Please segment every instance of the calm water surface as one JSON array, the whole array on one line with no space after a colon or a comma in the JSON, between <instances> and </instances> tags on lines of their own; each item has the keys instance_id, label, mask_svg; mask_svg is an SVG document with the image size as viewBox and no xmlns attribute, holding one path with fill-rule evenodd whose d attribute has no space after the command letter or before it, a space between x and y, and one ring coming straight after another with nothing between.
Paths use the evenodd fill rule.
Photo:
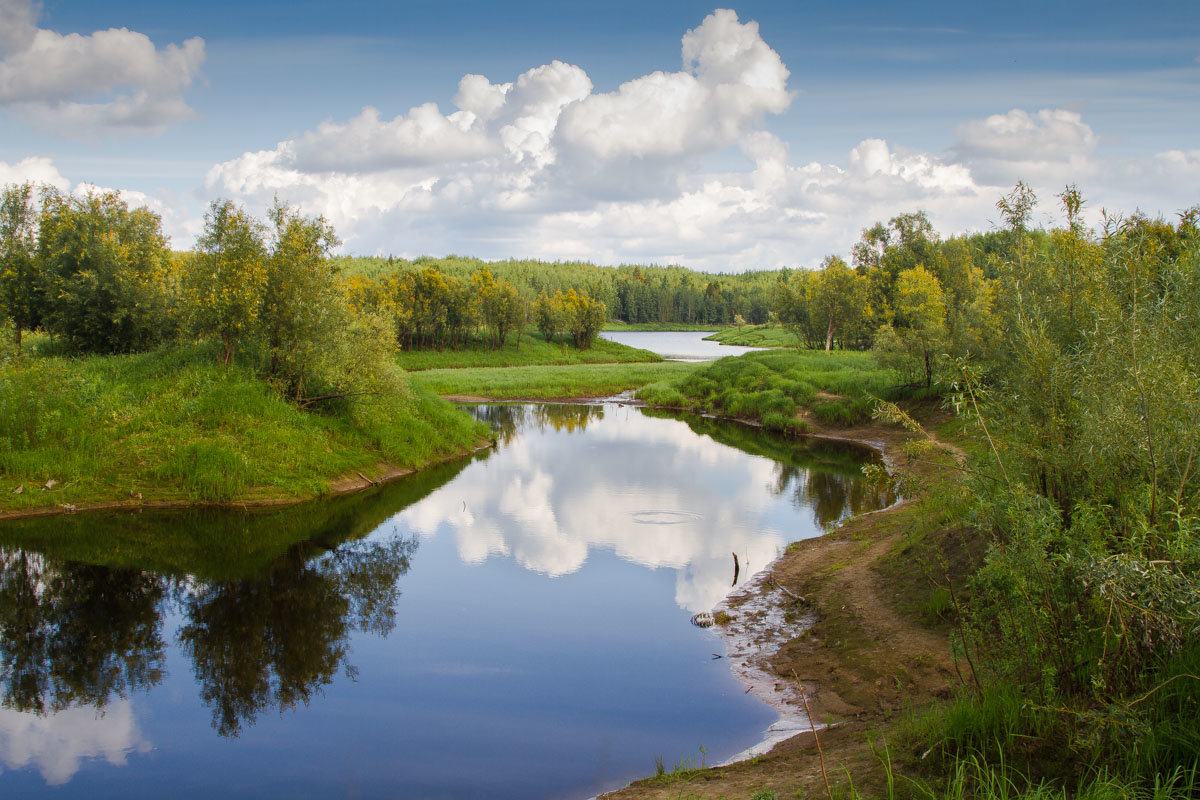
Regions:
<instances>
[{"instance_id":1,"label":"calm water surface","mask_svg":"<svg viewBox=\"0 0 1200 800\"><path fill-rule=\"evenodd\" d=\"M710 361L767 348L726 345L713 341L707 341L704 339L712 333L708 331L691 332L671 331L660 332L630 331L605 331L598 334L603 338L629 346L649 350L658 354L669 360L692 361Z\"/></svg>"},{"instance_id":2,"label":"calm water surface","mask_svg":"<svg viewBox=\"0 0 1200 800\"><path fill-rule=\"evenodd\" d=\"M708 609L729 591L735 550L743 563L742 578L769 562L789 541L814 535L844 515L889 503L888 494L860 479L863 452L838 448L803 449L736 426L698 419L684 421L624 406L482 406L473 411L499 431L496 450L411 477L370 493L272 512L111 515L23 521L0 526L0 797L246 797L581 798L651 772L657 755L670 765L705 748L712 763L756 742L775 717L731 676L718 635L688 624L692 613Z\"/></svg>"}]
</instances>

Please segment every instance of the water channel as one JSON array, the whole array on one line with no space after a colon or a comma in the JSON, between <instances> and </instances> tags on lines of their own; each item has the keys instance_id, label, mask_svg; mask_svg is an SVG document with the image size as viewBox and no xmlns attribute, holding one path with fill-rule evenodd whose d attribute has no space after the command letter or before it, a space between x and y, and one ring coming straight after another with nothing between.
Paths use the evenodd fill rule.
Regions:
<instances>
[{"instance_id":1,"label":"water channel","mask_svg":"<svg viewBox=\"0 0 1200 800\"><path fill-rule=\"evenodd\" d=\"M734 551L742 563L739 582L767 564L791 541L815 535L845 516L890 503L888 491L865 482L859 470L870 452L832 444L783 442L743 426L621 405L482 405L471 410L497 430L498 447L361 494L271 511L108 514L7 522L0 531L0 797L254 797L585 798L653 771L655 758L718 761L758 741L776 715L732 676L719 634L690 625L692 614L712 608L731 589Z\"/></svg>"},{"instance_id":2,"label":"water channel","mask_svg":"<svg viewBox=\"0 0 1200 800\"><path fill-rule=\"evenodd\" d=\"M727 345L705 339L712 333L708 331L603 331L599 335L603 338L632 347L649 350L657 353L668 360L687 361L711 361L730 356L735 356L767 348Z\"/></svg>"}]
</instances>

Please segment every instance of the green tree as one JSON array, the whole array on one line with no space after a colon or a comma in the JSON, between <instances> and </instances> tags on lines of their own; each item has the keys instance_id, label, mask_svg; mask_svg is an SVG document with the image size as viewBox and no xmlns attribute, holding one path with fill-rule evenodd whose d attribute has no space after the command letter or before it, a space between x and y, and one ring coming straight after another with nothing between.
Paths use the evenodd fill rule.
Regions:
<instances>
[{"instance_id":1,"label":"green tree","mask_svg":"<svg viewBox=\"0 0 1200 800\"><path fill-rule=\"evenodd\" d=\"M324 218L305 218L294 209L282 205L277 201L269 213L273 229L272 245L265 262L266 277L258 319L265 336L267 375L283 384L287 393L294 397L303 397L308 383L315 376L339 329L344 326L347 314L347 301L338 280L338 266L328 256L340 243L332 228Z\"/></svg>"},{"instance_id":2,"label":"green tree","mask_svg":"<svg viewBox=\"0 0 1200 800\"><path fill-rule=\"evenodd\" d=\"M171 259L159 216L145 208L129 209L116 193L90 193L81 197L46 191L38 237L37 259L46 282L48 300L45 320L53 332L61 333L77 351L110 353L132 351L158 345L170 332L170 304L168 270Z\"/></svg>"},{"instance_id":3,"label":"green tree","mask_svg":"<svg viewBox=\"0 0 1200 800\"><path fill-rule=\"evenodd\" d=\"M216 338L221 344L220 358L223 364L229 364L238 345L254 335L268 282L267 254L262 224L230 200L213 200L206 215L204 229L197 241L197 257L191 261L184 282L185 294L197 333Z\"/></svg>"},{"instance_id":4,"label":"green tree","mask_svg":"<svg viewBox=\"0 0 1200 800\"><path fill-rule=\"evenodd\" d=\"M938 357L944 350L947 344L946 309L944 292L936 277L923 267L918 266L903 272L897 277L895 298L896 310L896 324L882 326L876 336L876 348L887 362L911 372L914 363L926 389L931 387Z\"/></svg>"},{"instance_id":5,"label":"green tree","mask_svg":"<svg viewBox=\"0 0 1200 800\"><path fill-rule=\"evenodd\" d=\"M13 322L17 359L21 357L22 331L35 329L41 322L45 307L45 294L44 285L36 260L36 237L39 214L34 202L34 187L29 182L4 187L0 205L0 315L6 316Z\"/></svg>"},{"instance_id":6,"label":"green tree","mask_svg":"<svg viewBox=\"0 0 1200 800\"><path fill-rule=\"evenodd\" d=\"M809 300L813 322L825 330L825 348L827 352L831 349L835 336L844 330L856 326L862 317L866 293L866 280L858 275L838 256L829 256L824 261L812 284Z\"/></svg>"}]
</instances>

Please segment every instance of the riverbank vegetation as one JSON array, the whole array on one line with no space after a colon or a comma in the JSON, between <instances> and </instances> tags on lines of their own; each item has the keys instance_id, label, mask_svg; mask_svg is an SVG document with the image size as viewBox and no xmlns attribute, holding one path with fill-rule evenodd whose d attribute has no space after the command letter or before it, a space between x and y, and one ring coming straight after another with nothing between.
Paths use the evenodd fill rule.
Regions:
<instances>
[{"instance_id":1,"label":"riverbank vegetation","mask_svg":"<svg viewBox=\"0 0 1200 800\"><path fill-rule=\"evenodd\" d=\"M1070 186L1060 196L1065 224L1049 231L1029 228L1037 198L1020 184L997 204L1006 226L995 233L940 242L920 215L904 215L867 230L853 254L854 268L833 256L816 272L793 275L781 288L778 315L813 349L873 345L876 369L893 373L874 387L862 372L838 394L870 397L878 418L907 428L914 439L897 451L912 465L905 494L915 498L904 513L876 515L837 537L830 548L855 546L866 560L852 583L844 566L789 553L774 570L812 603L817 627L787 647L810 655L808 670L821 678L815 657L830 665L822 692L838 687L837 673L861 672L862 648L881 647L863 614L888 597L914 631L940 632L951 640L958 679L951 701L911 695L899 676L892 692L887 665L858 683L859 696L845 708L875 721L870 755L834 736L855 773L829 776L850 797L899 794L917 797L1194 797L1200 784L1200 474L1200 208L1183 211L1176 220L1106 216L1099 231L1084 225L1082 196ZM819 394L803 367L790 372L785 352L727 360L641 392L646 400L763 420ZM949 420L930 411L940 397ZM715 772L710 794L724 791Z\"/></svg>"},{"instance_id":2,"label":"riverbank vegetation","mask_svg":"<svg viewBox=\"0 0 1200 800\"><path fill-rule=\"evenodd\" d=\"M547 365L533 365L505 368L465 368L435 369L412 373L409 377L412 385L443 396L478 397L500 400L525 399L553 399L607 397L648 384L688 374L697 364L681 362L660 362L656 363Z\"/></svg>"},{"instance_id":3,"label":"riverbank vegetation","mask_svg":"<svg viewBox=\"0 0 1200 800\"><path fill-rule=\"evenodd\" d=\"M487 432L432 394L413 389L393 360L397 339L388 316L352 305L329 253L338 241L326 223L277 204L264 223L225 200L212 203L195 252L170 252L158 217L146 209L131 209L114 194L66 195L25 185L4 188L0 230L0 302L9 332L0 359L0 511L119 503L264 501L308 497L328 491L334 480L348 473L415 467L472 448L486 440Z\"/></svg>"},{"instance_id":4,"label":"riverbank vegetation","mask_svg":"<svg viewBox=\"0 0 1200 800\"><path fill-rule=\"evenodd\" d=\"M705 338L723 344L754 347L800 347L801 343L794 331L777 323L736 326L723 329Z\"/></svg>"},{"instance_id":5,"label":"riverbank vegetation","mask_svg":"<svg viewBox=\"0 0 1200 800\"><path fill-rule=\"evenodd\" d=\"M485 347L466 347L456 350L424 350L400 351L396 356L397 363L404 369L410 372L433 369L474 368L492 368L543 365L608 364L640 362L660 362L663 358L655 353L618 344L598 337L588 349L580 350L570 345L565 336L559 336L548 342L539 335L527 333L521 336L519 346L496 349Z\"/></svg>"}]
</instances>

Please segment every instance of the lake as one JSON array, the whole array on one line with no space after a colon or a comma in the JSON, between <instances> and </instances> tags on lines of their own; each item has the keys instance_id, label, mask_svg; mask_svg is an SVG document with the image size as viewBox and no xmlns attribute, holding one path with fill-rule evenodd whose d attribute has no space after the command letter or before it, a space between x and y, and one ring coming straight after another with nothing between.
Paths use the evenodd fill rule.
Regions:
<instances>
[{"instance_id":1,"label":"lake","mask_svg":"<svg viewBox=\"0 0 1200 800\"><path fill-rule=\"evenodd\" d=\"M653 772L657 756L669 767L687 757L716 763L758 741L777 716L732 676L720 636L689 621L724 598L734 580L732 552L742 561L739 584L774 559L790 541L817 535L847 515L887 505L892 497L860 475L870 451L834 444L784 442L739 425L623 405L482 405L471 410L498 432L496 448L363 493L276 510L86 515L10 522L0 527L0 795L8 797L238 797L585 798Z\"/></svg>"},{"instance_id":2,"label":"lake","mask_svg":"<svg viewBox=\"0 0 1200 800\"><path fill-rule=\"evenodd\" d=\"M750 347L731 345L723 345L718 342L704 340L712 331L602 331L599 336L617 343L654 352L668 360L691 361L709 361L769 348Z\"/></svg>"}]
</instances>

